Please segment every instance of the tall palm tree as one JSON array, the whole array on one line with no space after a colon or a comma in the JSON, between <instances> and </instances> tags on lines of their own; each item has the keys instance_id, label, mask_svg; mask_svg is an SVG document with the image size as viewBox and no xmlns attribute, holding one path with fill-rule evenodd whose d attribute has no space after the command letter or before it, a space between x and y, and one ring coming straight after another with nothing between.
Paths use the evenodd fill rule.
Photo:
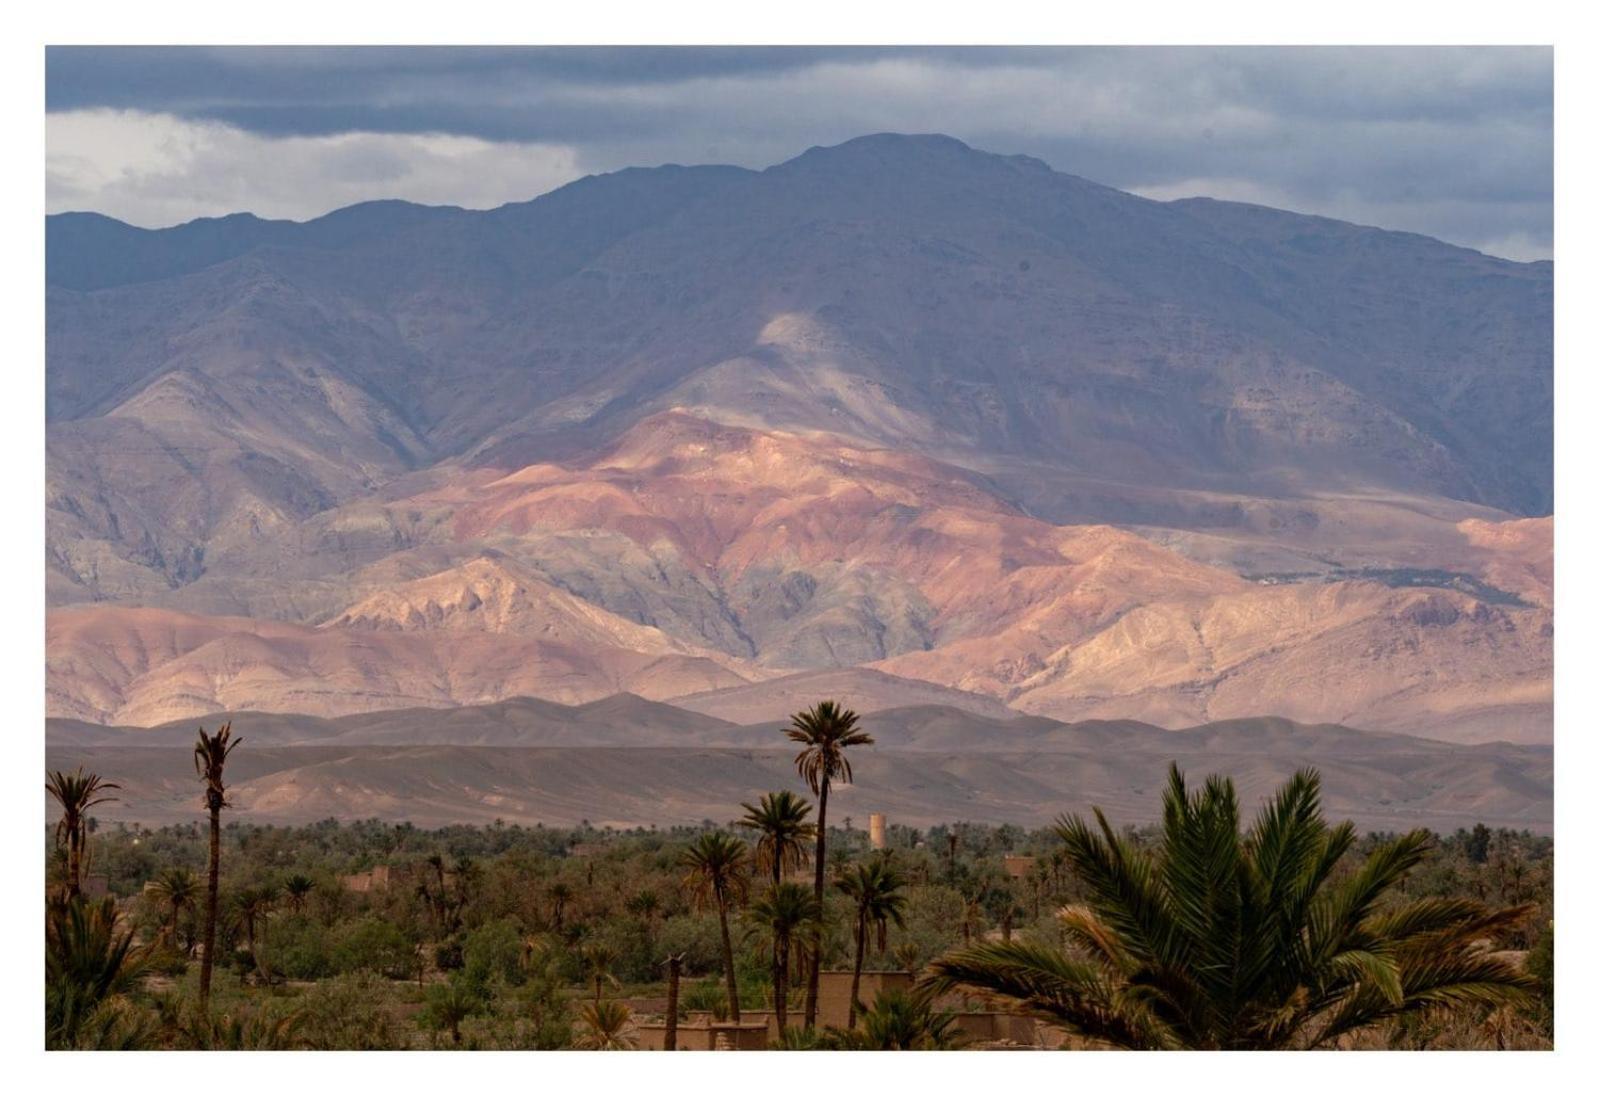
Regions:
<instances>
[{"instance_id":1,"label":"tall palm tree","mask_svg":"<svg viewBox=\"0 0 1599 1096\"><path fill-rule=\"evenodd\" d=\"M822 909L810 887L790 882L782 882L769 887L749 908L750 916L773 936L772 978L774 1003L780 1040L787 1028L787 1003L789 984L789 959L792 944L795 940L812 934L821 920Z\"/></svg>"},{"instance_id":2,"label":"tall palm tree","mask_svg":"<svg viewBox=\"0 0 1599 1096\"><path fill-rule=\"evenodd\" d=\"M710 831L700 835L683 854L682 865L690 870L684 884L698 907L714 905L719 917L730 1017L735 1022L739 1021L740 1013L731 937L728 922L728 909L736 902L742 902L747 895L749 858L747 845L731 835L720 831Z\"/></svg>"},{"instance_id":3,"label":"tall palm tree","mask_svg":"<svg viewBox=\"0 0 1599 1096\"><path fill-rule=\"evenodd\" d=\"M1174 765L1165 794L1161 836L1152 850L1119 835L1097 810L1094 825L1073 816L1057 826L1069 863L1088 889L1087 904L1060 912L1071 952L1029 942L989 943L954 952L933 963L930 985L1000 999L1101 1043L1130 1048L1284 1049L1327 1046L1360 1029L1430 1009L1502 1004L1523 998L1534 981L1509 960L1480 947L1479 942L1525 919L1530 907L1491 910L1473 901L1433 897L1399 903L1388 894L1425 857L1431 836L1421 830L1381 843L1354 869L1335 877L1335 869L1356 840L1351 823L1330 827L1321 819L1319 776L1309 769L1293 775L1243 834L1232 781L1213 777L1192 794Z\"/></svg>"},{"instance_id":4,"label":"tall palm tree","mask_svg":"<svg viewBox=\"0 0 1599 1096\"><path fill-rule=\"evenodd\" d=\"M845 751L848 747L873 744L873 737L860 729L858 716L852 711L843 709L834 701L827 700L792 716L786 736L803 747L795 760L796 768L818 799L816 823L814 892L819 904L825 902L826 813L830 786L835 779L848 784L852 779L852 769ZM816 951L812 957L806 1003L806 1027L814 1027L821 961L819 936Z\"/></svg>"},{"instance_id":5,"label":"tall palm tree","mask_svg":"<svg viewBox=\"0 0 1599 1096\"><path fill-rule=\"evenodd\" d=\"M215 955L220 859L220 811L227 806L224 781L224 769L227 758L243 739L231 739L231 723L226 723L210 736L200 727L193 754L196 772L205 784L205 806L209 815L209 853L202 962L199 995L200 1012L204 1013L208 1007Z\"/></svg>"},{"instance_id":6,"label":"tall palm tree","mask_svg":"<svg viewBox=\"0 0 1599 1096\"><path fill-rule=\"evenodd\" d=\"M807 849L816 839L816 826L807 820L812 805L788 789L764 794L757 805L743 803L744 817L736 824L759 833L756 848L756 870L770 872L773 884L782 883L784 873L798 870L809 858Z\"/></svg>"},{"instance_id":7,"label":"tall palm tree","mask_svg":"<svg viewBox=\"0 0 1599 1096\"><path fill-rule=\"evenodd\" d=\"M146 894L166 908L167 912L162 924L161 937L169 939L175 935L182 910L192 907L199 893L199 884L194 874L186 868L171 868L146 885Z\"/></svg>"},{"instance_id":8,"label":"tall palm tree","mask_svg":"<svg viewBox=\"0 0 1599 1096\"><path fill-rule=\"evenodd\" d=\"M71 899L80 896L82 875L87 849L89 810L98 805L116 800L105 792L119 789L119 785L101 780L97 774L85 773L81 766L70 773L56 771L49 773L45 789L63 811L55 829L56 843L65 847L67 855L67 894Z\"/></svg>"},{"instance_id":9,"label":"tall palm tree","mask_svg":"<svg viewBox=\"0 0 1599 1096\"><path fill-rule=\"evenodd\" d=\"M847 1028L854 1028L858 1009L862 1007L859 1000L861 976L869 932L876 929L878 952L886 951L889 922L903 929L907 897L903 892L906 881L893 865L891 854L880 854L866 861L845 867L834 885L854 902L855 908L855 950Z\"/></svg>"}]
</instances>

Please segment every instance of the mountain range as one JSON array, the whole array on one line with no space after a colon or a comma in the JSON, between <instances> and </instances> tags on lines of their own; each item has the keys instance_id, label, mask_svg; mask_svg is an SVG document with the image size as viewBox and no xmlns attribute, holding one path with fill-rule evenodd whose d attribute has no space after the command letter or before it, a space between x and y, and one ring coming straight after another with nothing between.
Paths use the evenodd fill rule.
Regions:
<instances>
[{"instance_id":1,"label":"mountain range","mask_svg":"<svg viewBox=\"0 0 1599 1096\"><path fill-rule=\"evenodd\" d=\"M477 707L403 709L334 718L255 712L227 713L248 744L230 764L230 799L241 818L284 823L376 818L425 825L503 822L640 826L724 821L766 789L793 784L793 751L782 748L785 717L749 726L624 693L576 707L528 697ZM838 819L883 811L893 821L922 827L959 820L1043 826L1061 811L1103 806L1119 824L1154 822L1164 769L1175 762L1192 773L1227 772L1248 806L1268 796L1297 768L1314 764L1323 774L1329 809L1371 830L1429 827L1442 832L1479 822L1543 832L1552 824L1552 752L1549 747L1493 743L1464 747L1423 739L1267 718L1229 720L1172 731L1130 720L1065 723L1038 716L987 714L935 703L872 710L864 719L876 742L854 752L855 782L835 788ZM155 727L115 727L54 718L47 722L47 761L53 767L87 766L119 776L118 799L102 808L103 820L152 824L190 821L195 815L194 783L189 768L193 722L179 721ZM846 702L864 708L865 682L837 683Z\"/></svg>"},{"instance_id":2,"label":"mountain range","mask_svg":"<svg viewBox=\"0 0 1599 1096\"><path fill-rule=\"evenodd\" d=\"M671 166L590 177L529 202L481 212L376 201L301 224L240 215L151 231L85 213L47 219L47 713L92 724L154 725L241 709L339 719L386 711L522 703L590 704L626 692L739 725L765 722L837 690L873 711L932 705L980 719L1133 720L1173 728L1262 715L1467 742L1549 742L1552 687L1552 264L1508 262L1425 238L1231 202L1148 200L945 137L878 135L808 152L766 170Z\"/></svg>"}]
</instances>

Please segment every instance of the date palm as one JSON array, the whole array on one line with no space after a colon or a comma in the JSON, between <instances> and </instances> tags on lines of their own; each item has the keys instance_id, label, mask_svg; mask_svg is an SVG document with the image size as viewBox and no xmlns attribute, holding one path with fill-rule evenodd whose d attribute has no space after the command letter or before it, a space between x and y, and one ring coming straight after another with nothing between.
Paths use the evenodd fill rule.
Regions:
<instances>
[{"instance_id":1,"label":"date palm","mask_svg":"<svg viewBox=\"0 0 1599 1096\"><path fill-rule=\"evenodd\" d=\"M573 1048L587 1050L628 1050L636 1046L636 1039L626 1030L631 1021L631 1010L624 1004L613 1001L602 1001L584 1006L581 1016L582 1032L573 1042Z\"/></svg>"},{"instance_id":2,"label":"date palm","mask_svg":"<svg viewBox=\"0 0 1599 1096\"><path fill-rule=\"evenodd\" d=\"M792 716L786 736L803 747L795 759L796 769L817 797L814 892L819 904L825 901L826 813L830 787L835 779L846 784L852 781L852 767L845 751L852 746L872 745L874 739L860 728L858 715L828 699ZM820 940L811 961L805 1015L806 1027L814 1027L820 974Z\"/></svg>"},{"instance_id":3,"label":"date palm","mask_svg":"<svg viewBox=\"0 0 1599 1096\"><path fill-rule=\"evenodd\" d=\"M291 910L296 913L302 912L306 901L311 892L315 887L315 881L302 874L293 874L284 883L284 891Z\"/></svg>"},{"instance_id":4,"label":"date palm","mask_svg":"<svg viewBox=\"0 0 1599 1096\"><path fill-rule=\"evenodd\" d=\"M82 874L87 850L89 811L97 805L116 800L106 792L119 789L119 785L104 781L96 774L84 772L81 766L72 772L56 771L49 773L46 785L47 792L57 803L62 813L55 829L56 843L66 849L67 883L67 896L75 898L81 894Z\"/></svg>"},{"instance_id":5,"label":"date palm","mask_svg":"<svg viewBox=\"0 0 1599 1096\"><path fill-rule=\"evenodd\" d=\"M270 886L251 886L238 891L233 897L232 912L238 926L244 929L246 940L246 947L254 967L269 984L271 979L269 970L261 963L257 946L257 930L270 914L278 898L277 890Z\"/></svg>"},{"instance_id":6,"label":"date palm","mask_svg":"<svg viewBox=\"0 0 1599 1096\"><path fill-rule=\"evenodd\" d=\"M48 1048L69 1048L79 1045L79 1033L94 1022L98 1010L132 987L144 969L147 953L134 947L134 930L124 927L113 898L91 901L58 894L48 900L46 909L45 968L46 1044Z\"/></svg>"},{"instance_id":7,"label":"date palm","mask_svg":"<svg viewBox=\"0 0 1599 1096\"><path fill-rule=\"evenodd\" d=\"M195 771L205 785L204 803L209 816L209 850L202 960L199 993L199 1006L202 1013L208 1009L215 956L220 862L220 811L228 806L224 781L225 764L232 751L243 739L231 739L231 724L227 723L209 735L200 727L193 753Z\"/></svg>"},{"instance_id":8,"label":"date palm","mask_svg":"<svg viewBox=\"0 0 1599 1096\"><path fill-rule=\"evenodd\" d=\"M790 882L782 882L769 887L749 908L750 917L770 933L773 939L772 977L774 1005L780 1040L784 1037L787 1025L787 1003L789 984L789 959L792 942L812 934L821 921L822 908L810 887Z\"/></svg>"},{"instance_id":9,"label":"date palm","mask_svg":"<svg viewBox=\"0 0 1599 1096\"><path fill-rule=\"evenodd\" d=\"M864 1050L952 1050L962 1048L968 1040L956 1026L956 1018L952 1012L935 1010L931 994L924 990L889 989L877 995L871 1007L864 1011L859 1029L852 1028L841 1035L841 1049Z\"/></svg>"},{"instance_id":10,"label":"date palm","mask_svg":"<svg viewBox=\"0 0 1599 1096\"><path fill-rule=\"evenodd\" d=\"M785 872L797 871L809 859L808 848L816 839L816 826L807 820L812 806L801 797L788 790L765 793L757 805L741 803L745 813L737 825L754 831L759 835L755 846L757 870L770 873L773 884L781 883Z\"/></svg>"},{"instance_id":11,"label":"date palm","mask_svg":"<svg viewBox=\"0 0 1599 1096\"><path fill-rule=\"evenodd\" d=\"M859 998L862 969L869 935L875 930L879 952L886 950L889 922L903 929L907 898L904 892L906 881L893 865L891 855L880 854L864 862L850 865L841 872L834 886L852 901L855 907L854 942L854 960L847 1028L853 1029L861 1006Z\"/></svg>"},{"instance_id":12,"label":"date palm","mask_svg":"<svg viewBox=\"0 0 1599 1096\"><path fill-rule=\"evenodd\" d=\"M1093 824L1073 816L1057 825L1069 864L1088 890L1087 904L1060 912L1070 951L1030 942L990 943L960 950L933 963L929 985L1002 1000L1100 1043L1129 1048L1281 1049L1326 1047L1363 1028L1425 1011L1506 1004L1523 998L1533 981L1511 961L1480 944L1526 918L1529 907L1494 910L1472 901L1436 897L1402 902L1389 894L1424 857L1432 839L1421 830L1382 843L1348 872L1334 873L1356 839L1351 823L1329 826L1321 818L1319 776L1309 769L1293 775L1242 834L1233 783L1213 777L1194 793L1174 765L1166 792L1160 840L1149 850L1116 833L1098 810Z\"/></svg>"},{"instance_id":13,"label":"date palm","mask_svg":"<svg viewBox=\"0 0 1599 1096\"><path fill-rule=\"evenodd\" d=\"M184 868L172 868L164 872L146 885L146 892L152 900L165 907L167 911L162 924L161 935L169 939L175 935L182 911L193 906L199 894L199 882L192 872Z\"/></svg>"},{"instance_id":14,"label":"date palm","mask_svg":"<svg viewBox=\"0 0 1599 1096\"><path fill-rule=\"evenodd\" d=\"M747 894L749 861L748 848L742 841L722 831L710 831L700 835L683 854L682 863L689 870L684 884L697 907L715 906L719 919L725 976L728 993L730 1019L739 1022L740 1012L728 915L729 908L736 903L742 903Z\"/></svg>"}]
</instances>

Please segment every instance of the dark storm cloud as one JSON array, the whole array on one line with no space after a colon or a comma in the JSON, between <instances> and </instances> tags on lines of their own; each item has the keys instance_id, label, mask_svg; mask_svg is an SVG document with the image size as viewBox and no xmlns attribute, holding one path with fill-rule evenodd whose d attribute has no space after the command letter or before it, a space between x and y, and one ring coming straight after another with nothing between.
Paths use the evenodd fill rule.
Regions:
<instances>
[{"instance_id":1,"label":"dark storm cloud","mask_svg":"<svg viewBox=\"0 0 1599 1096\"><path fill-rule=\"evenodd\" d=\"M1210 193L1417 231L1523 258L1548 255L1552 232L1552 52L1542 48L687 48L447 48L51 49L47 66L47 106L52 113L115 108L225 123L267 139L352 133L465 135L492 141L570 147L578 169L597 172L634 164L717 161L762 168L810 147L880 130L949 132L980 148L1032 154L1063 170L1158 197Z\"/></svg>"}]
</instances>

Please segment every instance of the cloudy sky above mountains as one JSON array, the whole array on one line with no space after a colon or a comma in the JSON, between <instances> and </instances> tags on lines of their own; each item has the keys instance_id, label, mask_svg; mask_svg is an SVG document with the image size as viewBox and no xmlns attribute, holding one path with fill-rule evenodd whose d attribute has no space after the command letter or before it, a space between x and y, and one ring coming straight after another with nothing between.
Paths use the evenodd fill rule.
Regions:
<instances>
[{"instance_id":1,"label":"cloudy sky above mountains","mask_svg":"<svg viewBox=\"0 0 1599 1096\"><path fill-rule=\"evenodd\" d=\"M632 165L720 162L762 168L815 146L880 131L948 133L989 151L1034 155L1056 168L1158 199L1205 194L1415 231L1515 259L1549 258L1552 251L1552 51L1544 48L653 48L648 49L177 48L51 48L47 62L47 209L96 210L149 228L236 211L302 219L362 200L391 197L480 208L532 197L580 176Z\"/></svg>"}]
</instances>

